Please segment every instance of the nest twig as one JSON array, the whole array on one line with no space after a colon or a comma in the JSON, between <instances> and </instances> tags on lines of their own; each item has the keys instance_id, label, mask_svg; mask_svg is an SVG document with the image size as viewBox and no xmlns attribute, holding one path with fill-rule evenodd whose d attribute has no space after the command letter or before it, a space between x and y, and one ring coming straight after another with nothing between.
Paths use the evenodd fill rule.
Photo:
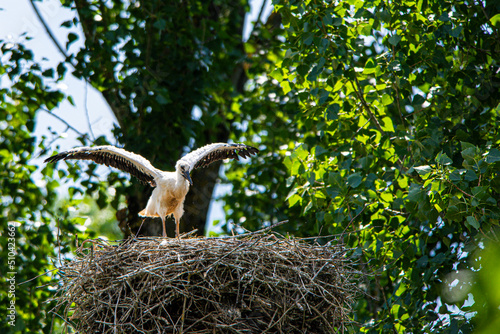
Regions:
<instances>
[{"instance_id":1,"label":"nest twig","mask_svg":"<svg viewBox=\"0 0 500 334\"><path fill-rule=\"evenodd\" d=\"M76 258L60 269L62 284L55 298L64 315L79 333L310 333L329 333L340 332L345 329L356 289L352 281L353 271L347 264L344 250L339 246L311 244L298 239L279 238L272 234L258 234L239 238L193 238L171 239L152 238L130 239L118 245L111 245L93 241L93 246L79 253Z\"/></svg>"}]
</instances>

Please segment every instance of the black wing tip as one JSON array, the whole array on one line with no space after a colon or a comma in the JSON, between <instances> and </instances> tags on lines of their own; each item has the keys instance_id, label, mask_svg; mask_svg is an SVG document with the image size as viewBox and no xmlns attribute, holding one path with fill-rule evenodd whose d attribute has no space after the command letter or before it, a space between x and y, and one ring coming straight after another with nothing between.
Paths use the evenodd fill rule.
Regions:
<instances>
[{"instance_id":1,"label":"black wing tip","mask_svg":"<svg viewBox=\"0 0 500 334\"><path fill-rule=\"evenodd\" d=\"M44 160L44 163L52 163L63 160L75 158L78 159L78 157L74 156L81 152L85 152L84 149L88 149L88 147L79 147L66 151L65 151L55 154L48 158Z\"/></svg>"},{"instance_id":2,"label":"black wing tip","mask_svg":"<svg viewBox=\"0 0 500 334\"><path fill-rule=\"evenodd\" d=\"M252 146L244 145L244 148L240 152L244 154L239 156L245 157L249 157L255 154L255 155L259 153L260 151L260 150Z\"/></svg>"},{"instance_id":3,"label":"black wing tip","mask_svg":"<svg viewBox=\"0 0 500 334\"><path fill-rule=\"evenodd\" d=\"M243 150L248 152L252 154L255 154L260 152L260 150L258 148L248 145L240 143L237 143L238 148L236 149L241 150Z\"/></svg>"},{"instance_id":4,"label":"black wing tip","mask_svg":"<svg viewBox=\"0 0 500 334\"><path fill-rule=\"evenodd\" d=\"M67 155L66 152L64 152L62 153L56 154L44 160L44 163L53 163L64 159L66 156Z\"/></svg>"}]
</instances>

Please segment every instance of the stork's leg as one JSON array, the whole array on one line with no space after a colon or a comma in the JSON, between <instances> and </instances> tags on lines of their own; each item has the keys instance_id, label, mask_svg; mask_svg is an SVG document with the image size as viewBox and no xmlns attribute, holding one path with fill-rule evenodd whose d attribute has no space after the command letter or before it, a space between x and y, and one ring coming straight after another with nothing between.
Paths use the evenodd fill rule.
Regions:
<instances>
[{"instance_id":1,"label":"stork's leg","mask_svg":"<svg viewBox=\"0 0 500 334\"><path fill-rule=\"evenodd\" d=\"M176 236L179 240L179 233L180 235L179 230L179 226L180 224L179 219L175 219L176 227Z\"/></svg>"},{"instance_id":2,"label":"stork's leg","mask_svg":"<svg viewBox=\"0 0 500 334\"><path fill-rule=\"evenodd\" d=\"M175 210L173 213L174 218L176 225L176 236L179 240L180 236L180 220L183 214L183 201Z\"/></svg>"},{"instance_id":3,"label":"stork's leg","mask_svg":"<svg viewBox=\"0 0 500 334\"><path fill-rule=\"evenodd\" d=\"M165 222L165 218L166 217L162 216L161 217L163 228L163 237L165 238L167 237L166 230Z\"/></svg>"}]
</instances>

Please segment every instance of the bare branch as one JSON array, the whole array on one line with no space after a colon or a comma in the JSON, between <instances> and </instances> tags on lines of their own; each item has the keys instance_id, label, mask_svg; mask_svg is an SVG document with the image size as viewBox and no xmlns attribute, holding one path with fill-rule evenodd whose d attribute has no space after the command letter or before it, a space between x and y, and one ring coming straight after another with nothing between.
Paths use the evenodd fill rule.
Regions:
<instances>
[{"instance_id":1,"label":"bare branch","mask_svg":"<svg viewBox=\"0 0 500 334\"><path fill-rule=\"evenodd\" d=\"M93 140L95 141L95 136L92 129L92 125L91 125L89 113L87 101L88 101L88 82L85 82L84 93L85 94L84 101L84 108L88 125L90 134L91 134Z\"/></svg>"},{"instance_id":2,"label":"bare branch","mask_svg":"<svg viewBox=\"0 0 500 334\"><path fill-rule=\"evenodd\" d=\"M59 116L44 108L40 108L40 110L41 110L52 116L57 119L64 124L70 129L80 135L80 136L85 137L88 139L88 134L83 133L78 130L71 125L65 120Z\"/></svg>"},{"instance_id":3,"label":"bare branch","mask_svg":"<svg viewBox=\"0 0 500 334\"><path fill-rule=\"evenodd\" d=\"M354 80L356 84L356 86L352 85L359 99L367 113L369 117L378 130L385 136L385 132L382 128L380 124L366 101L363 96L363 91L361 86L356 76L354 76Z\"/></svg>"},{"instance_id":4,"label":"bare branch","mask_svg":"<svg viewBox=\"0 0 500 334\"><path fill-rule=\"evenodd\" d=\"M65 59L65 60L69 58L66 52L62 47L55 37L51 30L46 23L34 2L34 0L30 0L30 3L38 18L41 23L46 31L49 37L57 48L60 53L62 54Z\"/></svg>"}]
</instances>

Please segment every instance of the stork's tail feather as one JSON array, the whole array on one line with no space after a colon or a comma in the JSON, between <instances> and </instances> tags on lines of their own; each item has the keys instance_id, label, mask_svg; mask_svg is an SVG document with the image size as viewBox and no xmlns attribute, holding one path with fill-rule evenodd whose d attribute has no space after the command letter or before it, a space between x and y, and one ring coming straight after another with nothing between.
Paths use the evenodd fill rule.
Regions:
<instances>
[{"instance_id":1,"label":"stork's tail feather","mask_svg":"<svg viewBox=\"0 0 500 334\"><path fill-rule=\"evenodd\" d=\"M146 209L144 209L140 211L138 215L141 217L161 217L157 214L148 214L146 213Z\"/></svg>"}]
</instances>

